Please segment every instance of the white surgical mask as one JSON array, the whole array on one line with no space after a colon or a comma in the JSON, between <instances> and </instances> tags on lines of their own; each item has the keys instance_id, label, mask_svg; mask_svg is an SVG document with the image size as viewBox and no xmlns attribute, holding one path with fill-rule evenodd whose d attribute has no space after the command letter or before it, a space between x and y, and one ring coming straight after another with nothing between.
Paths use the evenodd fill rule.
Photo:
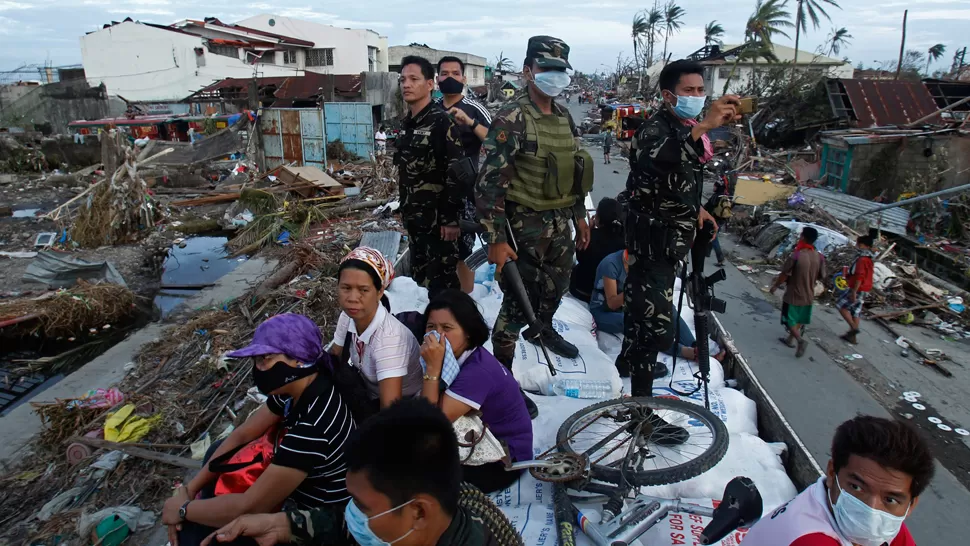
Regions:
<instances>
[{"instance_id":1,"label":"white surgical mask","mask_svg":"<svg viewBox=\"0 0 970 546\"><path fill-rule=\"evenodd\" d=\"M701 112L706 101L706 96L681 96L677 95L677 103L673 108L674 113L681 119L692 119L697 117Z\"/></svg>"},{"instance_id":2,"label":"white surgical mask","mask_svg":"<svg viewBox=\"0 0 970 546\"><path fill-rule=\"evenodd\" d=\"M571 82L571 77L563 71L553 70L534 74L534 82L540 92L549 97L554 98L560 95Z\"/></svg>"},{"instance_id":3,"label":"white surgical mask","mask_svg":"<svg viewBox=\"0 0 970 546\"><path fill-rule=\"evenodd\" d=\"M908 506L906 515L900 517L873 508L841 488L836 477L834 482L840 491L839 497L833 507L834 514L838 528L844 537L853 543L862 546L881 546L886 543L890 543L898 534L905 519L912 505Z\"/></svg>"}]
</instances>

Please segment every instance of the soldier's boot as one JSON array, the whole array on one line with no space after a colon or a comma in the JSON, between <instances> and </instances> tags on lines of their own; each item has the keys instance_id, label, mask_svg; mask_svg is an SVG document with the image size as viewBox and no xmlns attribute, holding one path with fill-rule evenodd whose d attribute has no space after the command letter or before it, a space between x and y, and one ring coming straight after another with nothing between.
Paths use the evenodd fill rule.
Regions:
<instances>
[{"instance_id":1,"label":"soldier's boot","mask_svg":"<svg viewBox=\"0 0 970 546\"><path fill-rule=\"evenodd\" d=\"M496 351L495 357L501 363L512 373L512 365L514 357L514 344L512 347L512 351L502 351L501 348ZM526 394L520 387L520 393L522 396L531 419L535 419L539 413L538 408L536 405Z\"/></svg>"},{"instance_id":2,"label":"soldier's boot","mask_svg":"<svg viewBox=\"0 0 970 546\"><path fill-rule=\"evenodd\" d=\"M647 354L645 358L631 367L631 378L632 396L652 396L653 380L657 376L659 365L666 371L666 366L657 362L657 352L652 352ZM652 428L652 432L648 440L661 445L668 446L681 445L687 441L689 434L686 429L669 423L652 412L647 421Z\"/></svg>"},{"instance_id":3,"label":"soldier's boot","mask_svg":"<svg viewBox=\"0 0 970 546\"><path fill-rule=\"evenodd\" d=\"M551 321L545 322L541 332L536 332L536 328L532 327L528 328L523 334L528 341L537 344L541 341L549 351L566 358L576 358L579 354L578 348L574 345L564 339L551 325Z\"/></svg>"}]
</instances>

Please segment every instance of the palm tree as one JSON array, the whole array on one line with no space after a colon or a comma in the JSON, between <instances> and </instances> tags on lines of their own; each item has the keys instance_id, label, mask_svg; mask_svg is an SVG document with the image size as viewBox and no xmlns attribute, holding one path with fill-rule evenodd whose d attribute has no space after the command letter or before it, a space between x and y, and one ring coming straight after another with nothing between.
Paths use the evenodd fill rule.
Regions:
<instances>
[{"instance_id":1,"label":"palm tree","mask_svg":"<svg viewBox=\"0 0 970 546\"><path fill-rule=\"evenodd\" d=\"M795 47L792 70L792 77L793 81L797 64L800 35L802 31L807 32L807 20L811 19L814 29L818 29L820 22L819 13L831 22L831 19L825 10L823 4L828 4L837 8L841 9L836 0L797 0L795 28L796 32L795 43Z\"/></svg>"},{"instance_id":2,"label":"palm tree","mask_svg":"<svg viewBox=\"0 0 970 546\"><path fill-rule=\"evenodd\" d=\"M711 20L705 27L704 41L705 45L715 44L719 45L723 43L721 39L725 32L722 26L715 20Z\"/></svg>"},{"instance_id":3,"label":"palm tree","mask_svg":"<svg viewBox=\"0 0 970 546\"><path fill-rule=\"evenodd\" d=\"M940 59L944 54L946 49L945 45L941 44L936 44L930 48L927 52L927 67L926 72L929 76L929 68L932 62Z\"/></svg>"},{"instance_id":4,"label":"palm tree","mask_svg":"<svg viewBox=\"0 0 970 546\"><path fill-rule=\"evenodd\" d=\"M790 28L794 26L790 20L791 14L784 8L788 0L757 0L755 12L751 16L746 24L744 40L741 51L736 57L729 76L725 82L722 94L727 94L729 85L736 72L737 66L742 59L755 60L759 58L764 58L770 62L777 62L778 60L773 50L773 36L778 35L791 38L782 28Z\"/></svg>"},{"instance_id":5,"label":"palm tree","mask_svg":"<svg viewBox=\"0 0 970 546\"><path fill-rule=\"evenodd\" d=\"M658 7L654 6L651 10L647 12L646 21L648 28L646 35L647 41L647 67L651 66L653 61L655 41L660 31L660 26L664 20L664 16Z\"/></svg>"},{"instance_id":6,"label":"palm tree","mask_svg":"<svg viewBox=\"0 0 970 546\"><path fill-rule=\"evenodd\" d=\"M679 31L682 25L682 20L687 11L677 5L672 0L665 5L664 14L664 18L663 22L665 31L665 37L663 59L665 63L667 56L667 46L670 35L675 31Z\"/></svg>"},{"instance_id":7,"label":"palm tree","mask_svg":"<svg viewBox=\"0 0 970 546\"><path fill-rule=\"evenodd\" d=\"M842 47L850 44L850 40L854 37L850 34L849 34L846 28L844 27L837 29L833 28L832 33L828 41L829 46L828 51L828 56L837 55L839 54Z\"/></svg>"},{"instance_id":8,"label":"palm tree","mask_svg":"<svg viewBox=\"0 0 970 546\"><path fill-rule=\"evenodd\" d=\"M640 64L639 46L641 38L648 30L646 19L643 12L635 14L632 24L632 35L634 51L634 58L637 68L638 78L637 93L641 89L643 73Z\"/></svg>"},{"instance_id":9,"label":"palm tree","mask_svg":"<svg viewBox=\"0 0 970 546\"><path fill-rule=\"evenodd\" d=\"M501 51L499 55L495 58L495 67L496 71L511 70L512 66L510 59L504 57L504 51Z\"/></svg>"}]
</instances>

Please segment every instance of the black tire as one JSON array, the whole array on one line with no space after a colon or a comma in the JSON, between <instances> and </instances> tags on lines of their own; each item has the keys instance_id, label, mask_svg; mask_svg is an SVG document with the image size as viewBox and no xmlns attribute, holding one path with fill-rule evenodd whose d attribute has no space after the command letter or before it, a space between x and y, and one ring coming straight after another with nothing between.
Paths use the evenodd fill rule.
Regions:
<instances>
[{"instance_id":1,"label":"black tire","mask_svg":"<svg viewBox=\"0 0 970 546\"><path fill-rule=\"evenodd\" d=\"M713 435L711 443L701 454L689 460L666 469L629 471L623 472L617 468L596 464L591 460L592 478L617 485L623 485L624 481L637 486L650 486L677 483L698 476L715 466L724 456L728 447L728 434L725 424L717 417L704 407L680 400L650 397L629 397L603 401L578 411L566 419L557 432L557 444L563 452L576 453L569 441L571 428L583 418L611 407L619 408L632 404L637 404L657 410L666 410L675 411L700 421L710 429Z\"/></svg>"}]
</instances>

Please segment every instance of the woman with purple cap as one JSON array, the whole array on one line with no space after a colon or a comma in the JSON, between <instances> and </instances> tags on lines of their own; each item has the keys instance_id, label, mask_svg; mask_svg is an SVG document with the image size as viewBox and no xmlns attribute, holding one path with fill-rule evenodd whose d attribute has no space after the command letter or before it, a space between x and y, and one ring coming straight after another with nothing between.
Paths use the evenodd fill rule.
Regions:
<instances>
[{"instance_id":1,"label":"woman with purple cap","mask_svg":"<svg viewBox=\"0 0 970 546\"><path fill-rule=\"evenodd\" d=\"M338 320L330 354L345 358L363 377L369 398L380 408L385 408L399 398L416 396L421 391L423 372L419 362L420 350L416 336L390 312L390 305L384 293L394 276L393 265L376 248L358 247L344 257L338 271L338 298L342 311ZM350 355L342 354L346 350Z\"/></svg>"},{"instance_id":2,"label":"woman with purple cap","mask_svg":"<svg viewBox=\"0 0 970 546\"><path fill-rule=\"evenodd\" d=\"M242 515L277 511L286 503L303 509L318 508L331 511L339 525L349 495L345 485L346 463L342 446L356 426L348 408L326 374L318 373L318 362L329 364L329 356L323 353L319 328L311 319L298 314L283 314L266 319L256 330L252 341L247 347L227 354L232 358L253 358L252 376L257 389L268 397L266 404L256 411L223 441L212 446L206 456L203 469L164 504L162 522L169 526L169 536L173 546L196 546L215 529ZM210 469L209 461L261 438L269 432L276 439L272 461L246 490L216 495L216 483L220 475Z\"/></svg>"}]
</instances>

